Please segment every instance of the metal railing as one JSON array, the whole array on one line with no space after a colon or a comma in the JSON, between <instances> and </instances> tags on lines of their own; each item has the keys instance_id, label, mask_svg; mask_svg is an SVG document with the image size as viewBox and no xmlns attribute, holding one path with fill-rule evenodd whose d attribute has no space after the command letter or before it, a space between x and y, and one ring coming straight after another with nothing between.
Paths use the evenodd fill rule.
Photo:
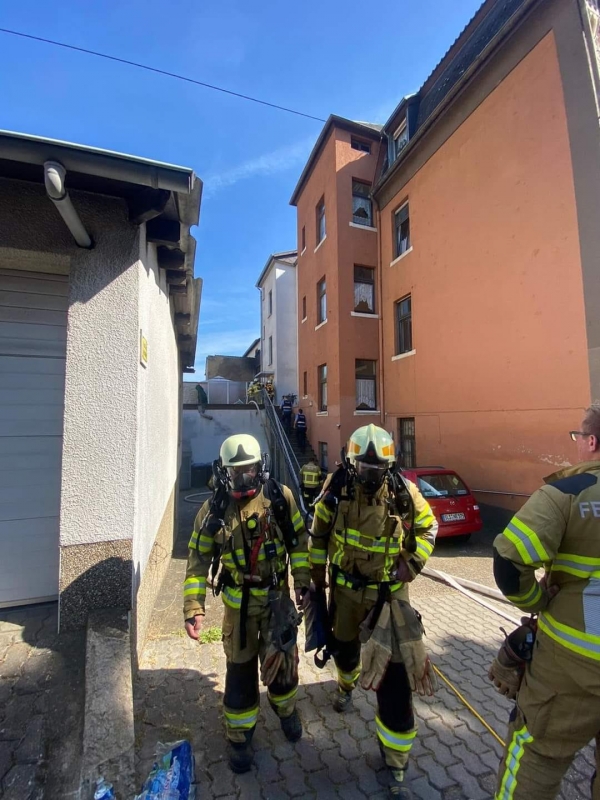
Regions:
<instances>
[{"instance_id":1,"label":"metal railing","mask_svg":"<svg viewBox=\"0 0 600 800\"><path fill-rule=\"evenodd\" d=\"M294 496L301 513L305 516L307 512L303 499L299 478L300 472L300 466L289 440L284 430L275 408L266 390L262 390L262 398L267 423L265 429L269 442L271 457L271 471L276 480L289 487Z\"/></svg>"}]
</instances>

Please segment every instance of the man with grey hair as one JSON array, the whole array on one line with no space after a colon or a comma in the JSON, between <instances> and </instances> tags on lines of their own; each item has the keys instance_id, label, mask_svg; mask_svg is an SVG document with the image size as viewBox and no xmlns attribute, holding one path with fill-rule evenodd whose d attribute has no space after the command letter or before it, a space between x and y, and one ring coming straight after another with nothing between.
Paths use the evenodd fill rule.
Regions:
<instances>
[{"instance_id":1,"label":"man with grey hair","mask_svg":"<svg viewBox=\"0 0 600 800\"><path fill-rule=\"evenodd\" d=\"M599 764L600 726L600 405L587 408L579 429L568 432L577 449L578 463L545 479L545 485L535 492L494 542L494 574L499 588L510 601L527 614L539 614L538 620L523 618L523 625L509 635L490 668L490 678L502 694L517 701L511 717L504 757L499 771L496 800L551 800L559 794L561 780L578 750L595 738ZM600 800L600 778L592 777L592 800ZM536 576L536 570L543 567L546 575L539 581Z\"/></svg>"}]
</instances>

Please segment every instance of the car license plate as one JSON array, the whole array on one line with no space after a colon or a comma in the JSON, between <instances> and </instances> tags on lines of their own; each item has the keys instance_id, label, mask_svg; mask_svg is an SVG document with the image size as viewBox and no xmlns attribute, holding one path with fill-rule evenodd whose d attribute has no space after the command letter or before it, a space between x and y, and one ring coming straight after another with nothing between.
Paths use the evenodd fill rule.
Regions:
<instances>
[{"instance_id":1,"label":"car license plate","mask_svg":"<svg viewBox=\"0 0 600 800\"><path fill-rule=\"evenodd\" d=\"M442 514L442 522L449 522L460 521L465 520L465 513L450 513L448 514Z\"/></svg>"}]
</instances>

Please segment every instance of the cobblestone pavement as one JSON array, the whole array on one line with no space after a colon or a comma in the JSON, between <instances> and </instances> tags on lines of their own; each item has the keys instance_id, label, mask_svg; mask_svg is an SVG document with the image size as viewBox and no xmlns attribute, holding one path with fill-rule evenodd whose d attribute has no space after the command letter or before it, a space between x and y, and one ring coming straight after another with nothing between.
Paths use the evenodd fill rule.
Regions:
<instances>
[{"instance_id":1,"label":"cobblestone pavement","mask_svg":"<svg viewBox=\"0 0 600 800\"><path fill-rule=\"evenodd\" d=\"M296 746L286 742L262 690L261 715L254 739L255 767L247 775L235 776L228 770L220 705L224 686L224 659L220 643L198 645L185 637L181 620L181 588L186 562L181 558L172 561L155 614L153 632L142 657L135 692L138 783L142 782L152 765L155 743L185 737L191 739L196 756L200 797L281 799L290 797L313 798L379 799L386 797L386 771L380 757L374 729L375 693L356 690L353 712L341 716L331 709L331 697L335 688L334 669L317 670L310 655L301 654L298 708L304 722L305 736ZM492 797L502 747L446 686L442 686L434 699L415 701L419 733L411 754L410 785L416 798L423 800L487 800ZM411 600L423 615L429 649L436 665L499 735L504 738L511 704L496 694L487 678L488 665L502 640L499 626L508 624L503 619L449 588L422 576L411 587ZM449 572L489 583L490 562L483 543L474 548L479 567L474 571L469 546L452 549L451 543L443 543L430 563ZM564 782L560 800L588 800L595 759L589 747L578 756ZM221 625L221 600L208 597L205 628ZM187 535L194 509L183 508L181 524ZM487 542L491 542L493 532L487 531ZM183 557L185 547L176 551Z\"/></svg>"},{"instance_id":2,"label":"cobblestone pavement","mask_svg":"<svg viewBox=\"0 0 600 800\"><path fill-rule=\"evenodd\" d=\"M83 637L78 634L57 636L57 607L54 602L11 610L0 610L0 796L6 800L36 800L68 797L69 772L77 768L78 756L77 747L81 740L79 730L83 723Z\"/></svg>"}]
</instances>

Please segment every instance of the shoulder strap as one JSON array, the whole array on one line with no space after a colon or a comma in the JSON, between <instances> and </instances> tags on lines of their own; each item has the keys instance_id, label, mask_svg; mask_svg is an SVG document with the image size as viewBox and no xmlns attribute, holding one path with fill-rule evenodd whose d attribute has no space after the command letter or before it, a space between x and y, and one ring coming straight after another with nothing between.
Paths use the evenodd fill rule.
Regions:
<instances>
[{"instance_id":1,"label":"shoulder strap","mask_svg":"<svg viewBox=\"0 0 600 800\"><path fill-rule=\"evenodd\" d=\"M275 479L270 477L265 483L263 490L267 499L270 500L276 522L283 534L284 540L287 548L296 547L298 543L297 537L292 523L289 505L281 486Z\"/></svg>"}]
</instances>

